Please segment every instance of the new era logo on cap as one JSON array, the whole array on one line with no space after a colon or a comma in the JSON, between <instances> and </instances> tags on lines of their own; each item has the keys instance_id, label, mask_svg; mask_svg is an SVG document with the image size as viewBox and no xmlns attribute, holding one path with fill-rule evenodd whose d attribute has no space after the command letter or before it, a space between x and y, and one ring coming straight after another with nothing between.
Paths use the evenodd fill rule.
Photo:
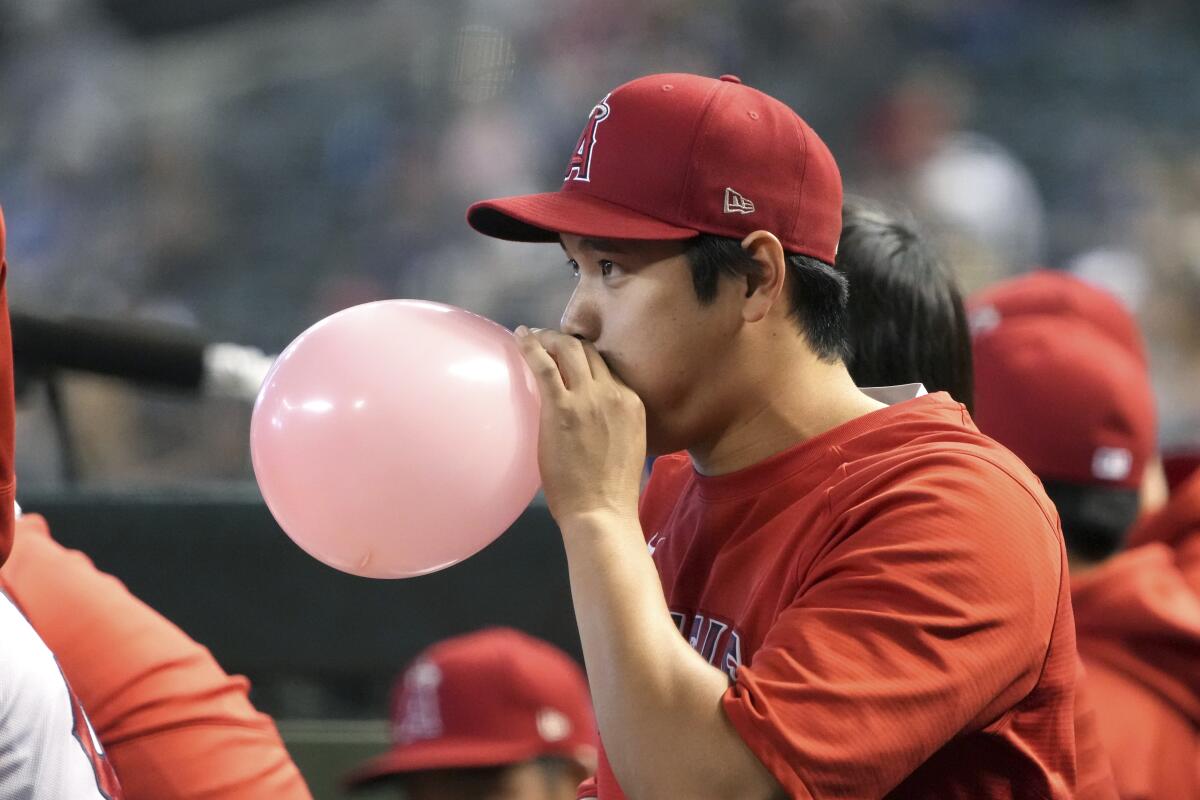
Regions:
<instances>
[{"instance_id":1,"label":"new era logo on cap","mask_svg":"<svg viewBox=\"0 0 1200 800\"><path fill-rule=\"evenodd\" d=\"M546 707L537 714L536 723L539 735L547 742L558 742L570 735L572 729L569 718L564 714L556 709Z\"/></svg>"},{"instance_id":2,"label":"new era logo on cap","mask_svg":"<svg viewBox=\"0 0 1200 800\"><path fill-rule=\"evenodd\" d=\"M753 202L733 189L726 187L724 197L724 213L729 214L729 213L750 214L755 211L755 206Z\"/></svg>"}]
</instances>

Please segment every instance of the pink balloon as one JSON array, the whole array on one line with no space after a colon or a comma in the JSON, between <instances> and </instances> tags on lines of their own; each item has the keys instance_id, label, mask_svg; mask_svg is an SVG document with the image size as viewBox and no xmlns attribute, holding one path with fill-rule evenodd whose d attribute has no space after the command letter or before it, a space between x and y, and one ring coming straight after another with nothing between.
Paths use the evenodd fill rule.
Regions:
<instances>
[{"instance_id":1,"label":"pink balloon","mask_svg":"<svg viewBox=\"0 0 1200 800\"><path fill-rule=\"evenodd\" d=\"M409 577L446 568L478 552L511 526L540 487L536 451L540 402L536 386L511 333L494 322L452 306L417 300L388 300L351 307L318 322L294 340L271 367L256 401L250 428L253 470L267 505L284 531L305 551L330 566L360 576L384 578Z\"/></svg>"}]
</instances>

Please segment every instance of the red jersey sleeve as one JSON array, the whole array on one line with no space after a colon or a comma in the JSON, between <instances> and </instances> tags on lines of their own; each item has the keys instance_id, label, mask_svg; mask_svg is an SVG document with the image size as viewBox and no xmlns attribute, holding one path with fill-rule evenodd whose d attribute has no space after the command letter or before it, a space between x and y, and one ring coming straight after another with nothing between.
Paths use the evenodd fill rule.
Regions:
<instances>
[{"instance_id":1,"label":"red jersey sleeve","mask_svg":"<svg viewBox=\"0 0 1200 800\"><path fill-rule=\"evenodd\" d=\"M724 711L744 740L793 798L882 797L960 733L1003 724L1005 713L1030 692L1039 680L1064 593L1063 553L1053 513L1001 467L973 454L940 450L837 485L827 496L829 530L822 554L799 579L799 589L723 699Z\"/></svg>"},{"instance_id":2,"label":"red jersey sleeve","mask_svg":"<svg viewBox=\"0 0 1200 800\"><path fill-rule=\"evenodd\" d=\"M207 649L131 594L119 580L97 569L83 553L64 548L51 538L44 520L36 515L18 519L13 552L0 581L53 652L87 713L121 781L127 800L208 797L268 797L283 800L311 800L310 793L270 718L256 711L249 701L247 679L226 674Z\"/></svg>"}]
</instances>

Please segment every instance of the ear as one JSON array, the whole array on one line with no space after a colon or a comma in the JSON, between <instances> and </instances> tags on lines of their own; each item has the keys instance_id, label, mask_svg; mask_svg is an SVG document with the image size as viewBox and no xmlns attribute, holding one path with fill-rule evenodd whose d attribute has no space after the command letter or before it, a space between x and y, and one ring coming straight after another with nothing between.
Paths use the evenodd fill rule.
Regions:
<instances>
[{"instance_id":1,"label":"ear","mask_svg":"<svg viewBox=\"0 0 1200 800\"><path fill-rule=\"evenodd\" d=\"M761 274L756 278L747 280L746 298L743 307L742 314L745 322L757 322L766 318L771 309L779 303L786 278L787 266L785 253L781 243L774 234L764 230L757 230L742 239L741 246L760 266Z\"/></svg>"}]
</instances>

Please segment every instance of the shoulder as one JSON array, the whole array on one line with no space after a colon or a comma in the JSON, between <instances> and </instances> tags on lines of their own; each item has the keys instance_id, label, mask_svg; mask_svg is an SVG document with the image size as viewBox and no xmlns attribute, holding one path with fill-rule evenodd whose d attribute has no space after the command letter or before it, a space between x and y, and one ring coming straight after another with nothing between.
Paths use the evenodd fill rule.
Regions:
<instances>
[{"instance_id":1,"label":"shoulder","mask_svg":"<svg viewBox=\"0 0 1200 800\"><path fill-rule=\"evenodd\" d=\"M827 495L831 523L824 551L828 556L851 555L917 580L955 586L964 594L982 598L1012 593L1053 618L1062 591L1065 553L1057 513L1036 479L1011 453L977 432L965 430L926 434L888 449L845 462L828 484Z\"/></svg>"},{"instance_id":2,"label":"shoulder","mask_svg":"<svg viewBox=\"0 0 1200 800\"><path fill-rule=\"evenodd\" d=\"M1004 505L1006 518L1016 517L1057 529L1058 515L1042 488L1040 482L1018 458L999 443L979 432L960 405L938 400L938 396L905 403L887 423L862 434L840 448L840 465L828 482L829 501L835 511L877 498L889 501L913 492L914 500L935 494L940 510L975 517L995 512L998 505Z\"/></svg>"}]
</instances>

